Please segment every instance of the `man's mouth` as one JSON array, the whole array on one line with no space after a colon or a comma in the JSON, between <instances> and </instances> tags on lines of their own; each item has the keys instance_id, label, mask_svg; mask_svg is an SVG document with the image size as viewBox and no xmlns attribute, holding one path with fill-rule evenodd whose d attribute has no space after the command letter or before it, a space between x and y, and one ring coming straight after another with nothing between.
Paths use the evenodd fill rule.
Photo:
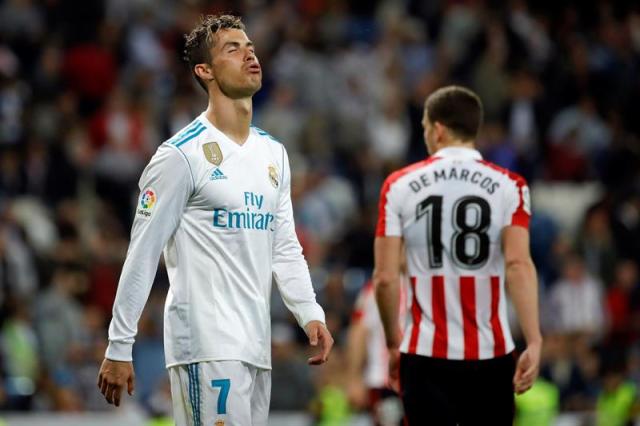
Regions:
<instances>
[{"instance_id":1,"label":"man's mouth","mask_svg":"<svg viewBox=\"0 0 640 426\"><path fill-rule=\"evenodd\" d=\"M261 72L261 68L259 64L255 63L256 64L252 64L247 67L248 71L251 73L257 74Z\"/></svg>"}]
</instances>

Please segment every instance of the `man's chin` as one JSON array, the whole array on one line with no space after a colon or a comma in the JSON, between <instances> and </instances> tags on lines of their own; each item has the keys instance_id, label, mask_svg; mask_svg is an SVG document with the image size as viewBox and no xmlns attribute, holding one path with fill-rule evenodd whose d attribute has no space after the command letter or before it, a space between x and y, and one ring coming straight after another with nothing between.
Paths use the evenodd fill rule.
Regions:
<instances>
[{"instance_id":1,"label":"man's chin","mask_svg":"<svg viewBox=\"0 0 640 426\"><path fill-rule=\"evenodd\" d=\"M262 85L261 80L260 82L249 84L243 87L239 87L232 91L234 95L232 98L239 99L244 98L251 97L260 90Z\"/></svg>"}]
</instances>

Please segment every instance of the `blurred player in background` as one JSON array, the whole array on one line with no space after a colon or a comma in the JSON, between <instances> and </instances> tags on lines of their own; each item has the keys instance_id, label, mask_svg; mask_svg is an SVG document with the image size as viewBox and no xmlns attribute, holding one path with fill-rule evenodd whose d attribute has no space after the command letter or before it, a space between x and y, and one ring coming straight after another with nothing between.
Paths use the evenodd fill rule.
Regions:
<instances>
[{"instance_id":1,"label":"blurred player in background","mask_svg":"<svg viewBox=\"0 0 640 426\"><path fill-rule=\"evenodd\" d=\"M348 397L352 406L359 409L366 408L372 416L377 426L401 425L402 409L398 394L391 387L389 381L389 353L386 345L384 331L376 301L373 284L370 280L361 290L355 304L348 333L347 348L347 373L349 377ZM402 281L400 287L399 312L399 326L403 327L405 321L406 289L408 282L406 275L406 268L402 267Z\"/></svg>"},{"instance_id":2,"label":"blurred player in background","mask_svg":"<svg viewBox=\"0 0 640 426\"><path fill-rule=\"evenodd\" d=\"M466 88L451 86L437 90L426 100L423 121L425 140L430 157L391 174L384 183L380 196L378 225L376 230L374 286L390 354L390 376L399 380L406 417L410 425L512 425L514 413L514 392L523 393L531 387L538 374L542 339L539 327L536 271L530 256L528 227L530 216L529 190L523 177L484 161L474 145L482 120L482 105L477 95ZM404 244L412 290L408 296L411 319L402 334L397 328L401 254ZM508 326L505 285L514 304L528 346L515 363L513 340Z\"/></svg>"},{"instance_id":3,"label":"blurred player in background","mask_svg":"<svg viewBox=\"0 0 640 426\"><path fill-rule=\"evenodd\" d=\"M240 18L224 15L206 17L186 38L185 57L196 79L209 95L208 108L188 126L160 146L140 178L140 193L127 256L120 279L109 332L109 344L97 383L109 403L119 405L123 386L133 393L134 377L131 354L138 322L153 281L160 255L163 251L170 281L170 287L165 306L164 334L165 356L170 378L175 420L178 425L266 425L270 398L270 295L273 276L287 306L307 333L311 346L320 345L320 352L308 360L310 364L322 364L327 358L334 341L324 324L324 312L316 302L307 265L295 232L290 194L291 175L286 149L265 132L252 126L252 97L261 87L262 71Z\"/></svg>"}]
</instances>

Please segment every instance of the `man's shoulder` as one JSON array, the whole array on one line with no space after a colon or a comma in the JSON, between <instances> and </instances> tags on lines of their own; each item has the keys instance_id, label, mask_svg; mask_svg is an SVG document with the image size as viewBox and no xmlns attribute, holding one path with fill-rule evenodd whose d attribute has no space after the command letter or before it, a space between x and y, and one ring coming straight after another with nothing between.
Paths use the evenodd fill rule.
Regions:
<instances>
[{"instance_id":1,"label":"man's shoulder","mask_svg":"<svg viewBox=\"0 0 640 426\"><path fill-rule=\"evenodd\" d=\"M201 117L198 117L174 134L172 137L165 141L163 145L170 145L183 151L187 150L194 145L194 142L197 142L207 130L206 126L202 121Z\"/></svg>"},{"instance_id":2,"label":"man's shoulder","mask_svg":"<svg viewBox=\"0 0 640 426\"><path fill-rule=\"evenodd\" d=\"M283 143L276 138L266 131L252 124L250 129L258 138L266 143L275 143L279 145L283 145L281 144Z\"/></svg>"},{"instance_id":3,"label":"man's shoulder","mask_svg":"<svg viewBox=\"0 0 640 426\"><path fill-rule=\"evenodd\" d=\"M203 154L202 146L206 141L210 140L211 132L204 123L202 117L198 117L177 132L170 138L160 145L158 152L165 150L174 152L174 155L180 156L192 167L196 166L199 160L206 158L206 153Z\"/></svg>"},{"instance_id":4,"label":"man's shoulder","mask_svg":"<svg viewBox=\"0 0 640 426\"><path fill-rule=\"evenodd\" d=\"M498 173L508 180L516 184L517 186L526 185L526 180L519 174L509 169L500 166L496 164L482 159L483 160L476 160L479 164Z\"/></svg>"},{"instance_id":5,"label":"man's shoulder","mask_svg":"<svg viewBox=\"0 0 640 426\"><path fill-rule=\"evenodd\" d=\"M436 156L432 156L430 157L408 165L397 170L393 172L386 178L385 182L385 186L390 186L392 185L401 179L409 176L414 173L416 173L437 162L440 158Z\"/></svg>"},{"instance_id":6,"label":"man's shoulder","mask_svg":"<svg viewBox=\"0 0 640 426\"><path fill-rule=\"evenodd\" d=\"M287 167L288 161L288 156L286 148L283 143L266 131L256 126L251 125L250 131L257 140L262 149L257 151L263 153L267 152L269 157L275 163L279 169L283 170Z\"/></svg>"}]
</instances>

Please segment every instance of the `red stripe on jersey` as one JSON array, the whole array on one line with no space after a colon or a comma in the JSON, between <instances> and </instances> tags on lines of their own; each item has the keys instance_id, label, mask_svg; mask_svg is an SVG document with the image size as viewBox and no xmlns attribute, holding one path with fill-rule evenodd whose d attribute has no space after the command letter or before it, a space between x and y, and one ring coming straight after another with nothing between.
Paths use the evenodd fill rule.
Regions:
<instances>
[{"instance_id":1,"label":"red stripe on jersey","mask_svg":"<svg viewBox=\"0 0 640 426\"><path fill-rule=\"evenodd\" d=\"M373 284L371 280L369 280L362 289L356 301L355 307L351 315L351 322L356 323L360 321L364 317L367 299L373 291Z\"/></svg>"},{"instance_id":2,"label":"red stripe on jersey","mask_svg":"<svg viewBox=\"0 0 640 426\"><path fill-rule=\"evenodd\" d=\"M445 285L443 276L432 276L432 306L433 320L435 328L432 352L434 357L439 358L447 358L448 338L445 297Z\"/></svg>"},{"instance_id":3,"label":"red stripe on jersey","mask_svg":"<svg viewBox=\"0 0 640 426\"><path fill-rule=\"evenodd\" d=\"M494 356L496 357L504 355L506 351L505 346L505 341L502 328L499 317L500 287L500 277L496 276L491 276L490 280L491 282L491 313L490 320L494 341Z\"/></svg>"},{"instance_id":4,"label":"red stripe on jersey","mask_svg":"<svg viewBox=\"0 0 640 426\"><path fill-rule=\"evenodd\" d=\"M439 158L434 156L410 165L396 171L389 175L383 184L380 194L378 209L379 209L378 216L378 220L375 233L376 237L382 237L386 235L386 213L387 199L390 188L395 182L407 174L421 167L425 166L438 159Z\"/></svg>"},{"instance_id":5,"label":"red stripe on jersey","mask_svg":"<svg viewBox=\"0 0 640 426\"><path fill-rule=\"evenodd\" d=\"M496 165L490 162L483 160L478 160L480 163L508 176L511 180L515 182L519 193L519 204L512 216L511 225L516 225L528 228L529 226L530 215L524 210L524 204L523 187L526 186L526 182L523 177L514 172Z\"/></svg>"},{"instance_id":6,"label":"red stripe on jersey","mask_svg":"<svg viewBox=\"0 0 640 426\"><path fill-rule=\"evenodd\" d=\"M408 349L408 353L412 354L416 353L421 321L422 313L417 297L416 284L416 277L411 277L410 280L413 294L412 301L411 311L412 319L412 330Z\"/></svg>"},{"instance_id":7,"label":"red stripe on jersey","mask_svg":"<svg viewBox=\"0 0 640 426\"><path fill-rule=\"evenodd\" d=\"M464 341L464 358L474 360L479 358L479 345L478 328L476 316L476 304L475 277L469 276L460 276L460 294L462 309Z\"/></svg>"},{"instance_id":8,"label":"red stripe on jersey","mask_svg":"<svg viewBox=\"0 0 640 426\"><path fill-rule=\"evenodd\" d=\"M525 211L524 207L524 203L523 188L526 184L524 180L521 177L516 183L518 188L520 201L519 200L519 205L515 211L512 216L512 225L517 225L528 229L529 225L530 215Z\"/></svg>"}]
</instances>

